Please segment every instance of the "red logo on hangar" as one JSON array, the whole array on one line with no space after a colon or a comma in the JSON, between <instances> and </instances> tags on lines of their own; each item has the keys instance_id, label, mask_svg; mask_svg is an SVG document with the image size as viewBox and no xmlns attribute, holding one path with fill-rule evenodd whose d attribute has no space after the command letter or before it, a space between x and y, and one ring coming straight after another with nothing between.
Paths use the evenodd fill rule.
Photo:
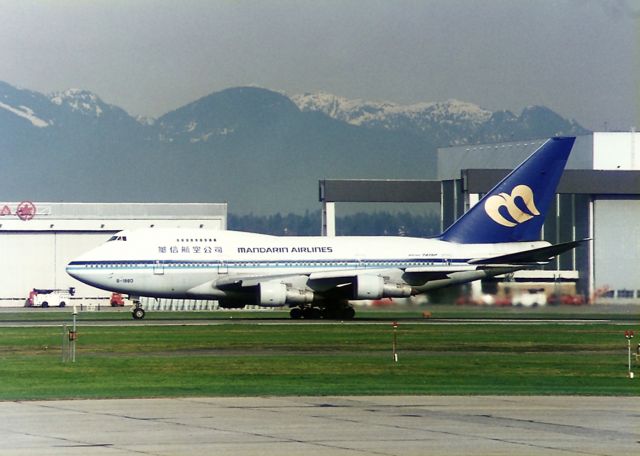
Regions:
<instances>
[{"instance_id":1,"label":"red logo on hangar","mask_svg":"<svg viewBox=\"0 0 640 456\"><path fill-rule=\"evenodd\" d=\"M15 215L19 218L24 221L28 221L34 218L37 212L36 206L33 202L29 201L23 201L17 205L15 212L13 212L9 206L5 204L0 211L0 216L6 216Z\"/></svg>"}]
</instances>

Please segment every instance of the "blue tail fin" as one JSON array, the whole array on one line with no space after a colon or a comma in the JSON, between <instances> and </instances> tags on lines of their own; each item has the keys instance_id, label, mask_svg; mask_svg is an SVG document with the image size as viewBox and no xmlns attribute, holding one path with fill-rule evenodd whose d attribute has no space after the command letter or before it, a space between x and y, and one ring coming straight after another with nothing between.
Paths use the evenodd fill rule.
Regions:
<instances>
[{"instance_id":1,"label":"blue tail fin","mask_svg":"<svg viewBox=\"0 0 640 456\"><path fill-rule=\"evenodd\" d=\"M528 158L499 183L476 204L453 224L439 237L443 240L460 243L494 243L538 240L546 214L553 197L576 137L566 138L553 138L547 141Z\"/></svg>"}]
</instances>

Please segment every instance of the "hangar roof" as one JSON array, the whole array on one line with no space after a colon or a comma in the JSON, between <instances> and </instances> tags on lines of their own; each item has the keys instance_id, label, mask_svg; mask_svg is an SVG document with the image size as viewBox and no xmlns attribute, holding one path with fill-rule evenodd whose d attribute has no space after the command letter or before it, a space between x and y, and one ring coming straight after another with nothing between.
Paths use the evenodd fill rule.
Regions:
<instances>
[{"instance_id":1,"label":"hangar roof","mask_svg":"<svg viewBox=\"0 0 640 456\"><path fill-rule=\"evenodd\" d=\"M226 227L227 203L82 203L36 202L22 201L24 202L0 202L0 231L84 230L95 231L118 231L123 229L155 225L161 226L168 225L175 226L182 225L187 226Z\"/></svg>"},{"instance_id":2,"label":"hangar roof","mask_svg":"<svg viewBox=\"0 0 640 456\"><path fill-rule=\"evenodd\" d=\"M473 146L461 146L442 148L438 149L437 166L437 175L439 180L459 179L461 169L513 169L521 163L548 139ZM577 136L567 164L567 169L593 169L593 136L589 135Z\"/></svg>"},{"instance_id":3,"label":"hangar roof","mask_svg":"<svg viewBox=\"0 0 640 456\"><path fill-rule=\"evenodd\" d=\"M569 169L564 171L558 186L557 193L574 194L613 195L633 195L640 196L640 171L620 170L575 170ZM511 171L510 169L468 169L463 171L465 189L469 193L486 193Z\"/></svg>"}]
</instances>

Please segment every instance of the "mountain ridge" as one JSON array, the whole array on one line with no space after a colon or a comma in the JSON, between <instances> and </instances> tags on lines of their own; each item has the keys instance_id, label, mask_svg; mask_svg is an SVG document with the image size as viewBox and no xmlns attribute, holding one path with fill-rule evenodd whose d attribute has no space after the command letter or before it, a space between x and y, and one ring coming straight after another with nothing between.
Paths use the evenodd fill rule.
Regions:
<instances>
[{"instance_id":1,"label":"mountain ridge","mask_svg":"<svg viewBox=\"0 0 640 456\"><path fill-rule=\"evenodd\" d=\"M533 105L525 107L519 115L506 110L490 111L472 103L453 99L437 102L423 102L405 105L388 102L377 102L347 98L321 92L291 96L291 98L302 111L317 111L354 125L370 127L380 127L390 130L403 131L410 130L427 135L433 135L444 140L439 143L439 147L450 145L463 145L481 142L496 142L510 140L511 134L488 135L483 132L493 123L508 123L511 128L518 130L518 139L532 139L539 129L546 130L545 121L552 118L556 130L560 125L560 130L554 133L558 135L584 134L588 131L582 127L574 119L565 119L546 107ZM455 137L450 138L449 142L435 130L445 125L453 126L457 125ZM532 118L543 119L533 127L527 127Z\"/></svg>"},{"instance_id":2,"label":"mountain ridge","mask_svg":"<svg viewBox=\"0 0 640 456\"><path fill-rule=\"evenodd\" d=\"M230 211L241 213L303 212L317 207L318 179L361 178L426 179L435 178L436 148L447 145L532 139L561 134L582 134L588 131L544 107L526 109L519 115L504 111L491 112L470 103L454 100L405 106L343 99L333 105L331 113L313 97L291 96L259 87L235 87L212 93L152 120L133 117L120 107L106 103L97 95L81 89L71 89L46 95L0 82L0 151L4 158L0 191L5 200L125 202L189 202L228 201Z\"/></svg>"}]
</instances>

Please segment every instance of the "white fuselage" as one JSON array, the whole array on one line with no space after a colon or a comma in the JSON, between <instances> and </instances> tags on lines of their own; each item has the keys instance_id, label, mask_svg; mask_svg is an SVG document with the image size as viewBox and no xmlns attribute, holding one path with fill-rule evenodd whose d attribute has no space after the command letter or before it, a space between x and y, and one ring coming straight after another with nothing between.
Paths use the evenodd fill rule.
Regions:
<instances>
[{"instance_id":1,"label":"white fuselage","mask_svg":"<svg viewBox=\"0 0 640 456\"><path fill-rule=\"evenodd\" d=\"M408 271L473 271L477 267L466 262L471 259L486 258L549 245L545 242L528 242L489 244L457 244L434 239L395 237L282 237L231 231L168 229L156 228L119 233L111 240L71 262L66 269L68 273L82 282L103 289L139 296L196 299L215 299L234 298L234 292L227 286L235 280L255 278L256 284L286 276L289 285L303 290L314 277L336 278L366 274L383 275L388 282L405 283L404 273Z\"/></svg>"}]
</instances>

